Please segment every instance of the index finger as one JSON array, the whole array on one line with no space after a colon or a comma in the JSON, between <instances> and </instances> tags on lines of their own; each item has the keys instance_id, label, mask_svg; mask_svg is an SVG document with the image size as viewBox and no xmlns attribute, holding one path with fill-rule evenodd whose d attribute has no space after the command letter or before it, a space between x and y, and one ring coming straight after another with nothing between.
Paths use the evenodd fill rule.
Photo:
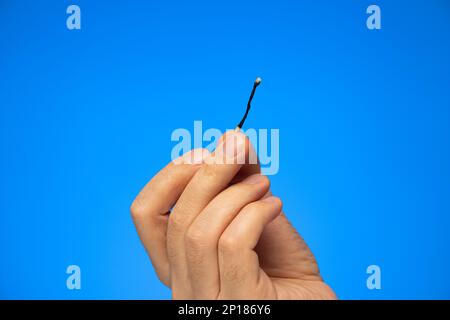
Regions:
<instances>
[{"instance_id":1,"label":"index finger","mask_svg":"<svg viewBox=\"0 0 450 320\"><path fill-rule=\"evenodd\" d=\"M170 216L167 233L167 247L171 268L171 275L173 282L177 287L178 298L185 298L192 296L192 290L190 287L190 279L186 263L186 255L184 243L184 238L187 230L196 217L214 197L227 187L235 176L244 165L249 154L249 139L242 133L229 130L219 142L215 152L205 159L205 163L197 172L186 187L176 204Z\"/></svg>"},{"instance_id":2,"label":"index finger","mask_svg":"<svg viewBox=\"0 0 450 320\"><path fill-rule=\"evenodd\" d=\"M167 255L166 246L166 235L168 215L167 214L173 206L190 180L200 167L204 157L208 156L208 151L203 149L195 149L170 163L153 177L141 191L131 205L131 213L139 236L149 256L157 274L160 279L164 284L169 285L170 271Z\"/></svg>"}]
</instances>

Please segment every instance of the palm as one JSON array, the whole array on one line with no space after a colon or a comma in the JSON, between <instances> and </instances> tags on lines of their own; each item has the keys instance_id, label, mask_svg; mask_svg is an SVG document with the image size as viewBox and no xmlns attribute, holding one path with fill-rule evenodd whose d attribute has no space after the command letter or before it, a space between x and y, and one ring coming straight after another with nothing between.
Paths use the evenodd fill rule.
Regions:
<instances>
[{"instance_id":1,"label":"palm","mask_svg":"<svg viewBox=\"0 0 450 320\"><path fill-rule=\"evenodd\" d=\"M279 299L330 299L335 298L333 291L322 281L316 261L314 257L306 244L289 222L283 213L266 227L261 237L255 250L258 255L262 277L262 289L259 291L263 296L259 298Z\"/></svg>"},{"instance_id":2,"label":"palm","mask_svg":"<svg viewBox=\"0 0 450 320\"><path fill-rule=\"evenodd\" d=\"M283 213L268 225L263 232L255 249L259 261L261 274L261 287L258 291L258 296L254 299L335 299L336 296L331 288L322 281L317 263L312 253L307 245L291 224ZM260 165L247 165L235 178L234 182L238 182L250 175L260 172ZM270 190L266 196L272 195ZM252 152L256 152L251 148Z\"/></svg>"}]
</instances>

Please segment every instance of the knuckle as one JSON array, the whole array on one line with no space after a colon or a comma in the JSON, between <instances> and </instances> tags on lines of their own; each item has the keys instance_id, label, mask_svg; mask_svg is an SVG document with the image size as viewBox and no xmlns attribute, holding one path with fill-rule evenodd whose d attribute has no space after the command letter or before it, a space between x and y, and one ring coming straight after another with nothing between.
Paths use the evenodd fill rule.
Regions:
<instances>
[{"instance_id":1,"label":"knuckle","mask_svg":"<svg viewBox=\"0 0 450 320\"><path fill-rule=\"evenodd\" d=\"M223 235L219 240L218 247L219 252L221 252L223 254L228 254L228 253L237 251L239 244L237 240L233 237L227 235Z\"/></svg>"},{"instance_id":2,"label":"knuckle","mask_svg":"<svg viewBox=\"0 0 450 320\"><path fill-rule=\"evenodd\" d=\"M207 231L200 228L196 226L189 228L188 232L185 235L184 242L185 240L185 246L186 252L191 253L193 255L198 254L202 252L211 252L214 248L216 243L211 236L209 236Z\"/></svg>"},{"instance_id":3,"label":"knuckle","mask_svg":"<svg viewBox=\"0 0 450 320\"><path fill-rule=\"evenodd\" d=\"M130 210L131 215L134 220L139 219L145 215L145 207L143 202L139 196L137 196L131 205Z\"/></svg>"},{"instance_id":4,"label":"knuckle","mask_svg":"<svg viewBox=\"0 0 450 320\"><path fill-rule=\"evenodd\" d=\"M205 236L203 231L196 227L190 227L186 233L185 236L185 240L186 248L189 250L197 250L202 248L206 246Z\"/></svg>"}]
</instances>

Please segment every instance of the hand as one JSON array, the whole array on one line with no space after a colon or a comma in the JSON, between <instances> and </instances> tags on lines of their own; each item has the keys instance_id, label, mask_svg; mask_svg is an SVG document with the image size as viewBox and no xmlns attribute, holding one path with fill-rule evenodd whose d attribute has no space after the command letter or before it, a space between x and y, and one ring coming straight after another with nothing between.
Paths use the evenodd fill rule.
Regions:
<instances>
[{"instance_id":1,"label":"hand","mask_svg":"<svg viewBox=\"0 0 450 320\"><path fill-rule=\"evenodd\" d=\"M305 243L281 212L282 204L280 199L271 195L268 178L259 174L259 165L244 163L235 159L248 159L256 154L245 134L229 131L222 137L215 152L210 154L205 150L194 150L167 165L144 187L131 206L131 212L139 235L161 281L171 288L173 299L334 299L334 293L321 279L316 261Z\"/></svg>"}]
</instances>

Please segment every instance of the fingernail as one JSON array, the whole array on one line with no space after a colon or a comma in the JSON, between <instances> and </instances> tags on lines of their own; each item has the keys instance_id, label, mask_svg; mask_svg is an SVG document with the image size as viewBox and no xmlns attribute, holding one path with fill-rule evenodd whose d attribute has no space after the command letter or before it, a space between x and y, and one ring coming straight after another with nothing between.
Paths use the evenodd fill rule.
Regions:
<instances>
[{"instance_id":1,"label":"fingernail","mask_svg":"<svg viewBox=\"0 0 450 320\"><path fill-rule=\"evenodd\" d=\"M265 198L262 200L263 202L272 203L279 202L279 199L278 198L273 196L268 196L270 197Z\"/></svg>"},{"instance_id":2,"label":"fingernail","mask_svg":"<svg viewBox=\"0 0 450 320\"><path fill-rule=\"evenodd\" d=\"M255 174L248 177L241 182L252 185L261 183L266 180L265 176L264 176L260 174Z\"/></svg>"},{"instance_id":3,"label":"fingernail","mask_svg":"<svg viewBox=\"0 0 450 320\"><path fill-rule=\"evenodd\" d=\"M246 140L244 135L240 133L229 132L224 140L220 144L216 149L216 157L218 161L222 162L222 161L226 164L234 164L236 158L245 151L245 142Z\"/></svg>"}]
</instances>

